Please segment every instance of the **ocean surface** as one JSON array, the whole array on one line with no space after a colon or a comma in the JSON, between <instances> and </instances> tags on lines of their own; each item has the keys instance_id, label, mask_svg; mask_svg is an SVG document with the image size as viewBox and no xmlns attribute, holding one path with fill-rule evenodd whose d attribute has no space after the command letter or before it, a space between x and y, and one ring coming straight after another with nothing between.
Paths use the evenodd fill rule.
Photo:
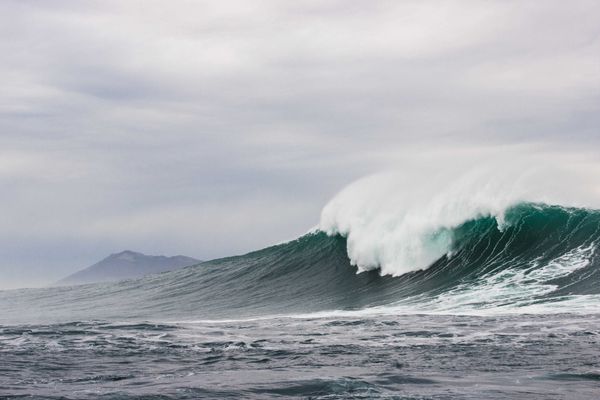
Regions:
<instances>
[{"instance_id":1,"label":"ocean surface","mask_svg":"<svg viewBox=\"0 0 600 400\"><path fill-rule=\"evenodd\" d=\"M161 274L115 283L0 291L0 398L79 399L153 399L239 398L260 399L304 398L321 399L600 399L600 212L591 209L521 202L502 209L502 215L479 211L457 222L423 226L423 217L402 220L411 228L392 236L380 227L376 233L359 218L346 225L343 215L298 239L241 256L220 259ZM419 237L407 244L407 231Z\"/></svg>"}]
</instances>

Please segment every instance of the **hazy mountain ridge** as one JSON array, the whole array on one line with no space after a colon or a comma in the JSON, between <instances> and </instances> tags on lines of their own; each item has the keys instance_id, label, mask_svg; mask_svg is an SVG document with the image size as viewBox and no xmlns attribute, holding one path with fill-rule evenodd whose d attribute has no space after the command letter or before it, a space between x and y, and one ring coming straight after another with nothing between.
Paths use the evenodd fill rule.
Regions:
<instances>
[{"instance_id":1,"label":"hazy mountain ridge","mask_svg":"<svg viewBox=\"0 0 600 400\"><path fill-rule=\"evenodd\" d=\"M155 256L147 255L132 251L126 250L119 253L112 254L99 262L82 270L70 275L54 284L56 285L82 284L89 283L115 281L142 277L149 274L157 273L176 269L202 262L200 260L182 255L172 256Z\"/></svg>"}]
</instances>

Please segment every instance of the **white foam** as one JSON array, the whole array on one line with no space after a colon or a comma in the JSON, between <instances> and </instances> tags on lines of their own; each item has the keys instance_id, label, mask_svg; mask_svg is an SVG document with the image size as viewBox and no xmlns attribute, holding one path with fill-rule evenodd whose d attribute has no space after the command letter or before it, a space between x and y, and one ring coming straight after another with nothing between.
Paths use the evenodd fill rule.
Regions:
<instances>
[{"instance_id":1,"label":"white foam","mask_svg":"<svg viewBox=\"0 0 600 400\"><path fill-rule=\"evenodd\" d=\"M467 221L486 216L495 217L501 229L505 223L504 218L507 209L521 202L543 203L577 207L600 208L600 168L590 168L589 164L578 168L571 163L568 167L560 167L555 159L550 163L546 160L524 158L508 160L496 160L469 166L446 163L443 169L433 170L416 164L397 171L382 173L362 179L345 188L326 205L322 212L319 228L328 234L340 234L346 237L348 254L352 264L357 266L359 272L380 268L381 274L396 276L409 272L428 268L435 260L450 252L453 239L451 230Z\"/></svg>"},{"instance_id":2,"label":"white foam","mask_svg":"<svg viewBox=\"0 0 600 400\"><path fill-rule=\"evenodd\" d=\"M560 297L537 304L532 299L537 299L556 290L558 286L550 282L555 279L565 277L589 265L597 249L597 245L592 243L574 249L541 265L539 260L533 260L528 267L503 268L497 272L492 272L480 278L476 282L470 281L434 297L430 297L426 294L403 300L391 307L410 308L414 311L424 310L437 313L489 313L492 309L494 313L529 312L541 312L548 313L552 308L563 309L572 309L575 304L574 299L578 297L577 306L588 304L579 300L591 297L581 296ZM593 304L598 304L597 299Z\"/></svg>"}]
</instances>

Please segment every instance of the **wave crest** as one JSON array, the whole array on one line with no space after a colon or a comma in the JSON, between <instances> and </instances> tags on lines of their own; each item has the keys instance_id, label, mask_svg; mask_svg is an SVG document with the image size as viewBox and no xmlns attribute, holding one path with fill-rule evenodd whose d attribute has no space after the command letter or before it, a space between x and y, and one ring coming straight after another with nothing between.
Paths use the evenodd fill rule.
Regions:
<instances>
[{"instance_id":1,"label":"wave crest","mask_svg":"<svg viewBox=\"0 0 600 400\"><path fill-rule=\"evenodd\" d=\"M443 256L451 256L456 242L456 229L467 222L482 218L490 217L496 220L498 229L503 230L510 222L506 217L507 211L519 204L526 203L551 204L589 208L600 208L600 198L597 184L600 180L589 173L584 173L573 168L567 169L539 164L534 168L528 167L521 162L514 161L509 165L480 165L468 172L462 172L450 167L442 171L424 174L401 172L391 172L375 175L358 181L345 188L326 205L322 212L319 228L330 235L338 234L347 238L347 252L352 264L357 266L359 272L377 269L384 275L399 276L409 272L426 269Z\"/></svg>"}]
</instances>

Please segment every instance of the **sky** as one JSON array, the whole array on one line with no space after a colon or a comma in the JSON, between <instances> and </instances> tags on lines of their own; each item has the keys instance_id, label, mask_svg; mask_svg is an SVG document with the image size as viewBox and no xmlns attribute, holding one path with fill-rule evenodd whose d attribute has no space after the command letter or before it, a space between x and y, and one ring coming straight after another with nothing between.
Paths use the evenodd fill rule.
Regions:
<instances>
[{"instance_id":1,"label":"sky","mask_svg":"<svg viewBox=\"0 0 600 400\"><path fill-rule=\"evenodd\" d=\"M440 154L467 157L471 154L541 151L579 153L593 158L600 145L600 3L596 1L324 1L51 1L5 0L0 3L0 237L0 289L46 285L125 248L150 254L183 255L204 259L243 253L299 236L318 223L321 209L339 190L356 179L417 157L435 165Z\"/></svg>"}]
</instances>

